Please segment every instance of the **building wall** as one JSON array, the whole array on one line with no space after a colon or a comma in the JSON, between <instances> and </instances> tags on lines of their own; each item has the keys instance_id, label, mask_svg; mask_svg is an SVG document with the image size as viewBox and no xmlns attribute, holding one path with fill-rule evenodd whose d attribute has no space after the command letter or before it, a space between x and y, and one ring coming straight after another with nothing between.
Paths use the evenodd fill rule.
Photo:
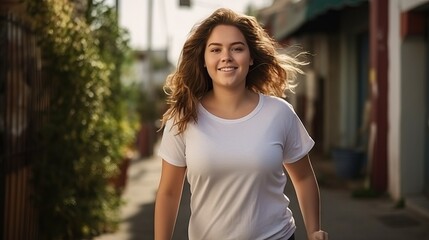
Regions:
<instances>
[{"instance_id":1,"label":"building wall","mask_svg":"<svg viewBox=\"0 0 429 240\"><path fill-rule=\"evenodd\" d=\"M425 68L426 64L426 46L422 35L418 37L409 37L403 40L401 51L401 58L403 61L401 67L401 89L403 98L401 100L401 117L403 118L400 125L400 137L403 141L401 145L400 162L400 167L402 178L401 185L404 196L419 194L423 191L424 178L425 130L424 132L425 120L424 122L426 112L424 108L425 104L425 87L426 72Z\"/></svg>"},{"instance_id":2,"label":"building wall","mask_svg":"<svg viewBox=\"0 0 429 240\"><path fill-rule=\"evenodd\" d=\"M358 83L357 62L357 36L363 32L368 31L368 11L367 7L351 10L343 12L340 19L341 25L337 33L312 33L298 39L297 42L303 45L304 49L309 51L313 54L308 71L315 75L317 87L323 84L324 94L323 134L322 147L323 152L328 153L334 148L339 147L358 147L357 139L359 132L358 118L361 117L357 108L357 87ZM305 95L313 95L306 92ZM349 11L357 11L352 13Z\"/></svg>"},{"instance_id":3,"label":"building wall","mask_svg":"<svg viewBox=\"0 0 429 240\"><path fill-rule=\"evenodd\" d=\"M290 96L288 100L293 104L305 125L307 129L312 137L320 137L316 141L316 149L328 154L332 148L338 146L340 141L339 121L340 115L338 110L340 106L340 89L339 76L341 64L338 47L339 43L338 34L315 33L313 34L308 34L291 39L291 46L299 46L305 51L309 53L308 58L309 65L304 68L305 76L300 76L298 80L299 85L295 92L296 94ZM316 109L316 101L323 101L323 109ZM321 136L315 133L317 127L323 128ZM323 85L324 93L320 96L319 88ZM316 116L316 111L323 111L322 116ZM325 98L322 100L318 98Z\"/></svg>"},{"instance_id":4,"label":"building wall","mask_svg":"<svg viewBox=\"0 0 429 240\"><path fill-rule=\"evenodd\" d=\"M407 11L422 5L428 2L428 0L390 0L392 4L390 4L395 6L393 7L397 7L402 11Z\"/></svg>"},{"instance_id":5,"label":"building wall","mask_svg":"<svg viewBox=\"0 0 429 240\"><path fill-rule=\"evenodd\" d=\"M357 77L356 64L356 51L355 53L356 46L354 34L350 32L342 31L340 35L340 60L341 64L340 73L340 126L340 146L351 148L355 146L354 141L357 127L356 126L356 88Z\"/></svg>"},{"instance_id":6,"label":"building wall","mask_svg":"<svg viewBox=\"0 0 429 240\"><path fill-rule=\"evenodd\" d=\"M322 148L325 153L328 153L332 147L338 142L339 136L338 122L339 118L338 110L340 101L338 100L339 86L338 68L339 64L338 57L338 52L336 49L338 45L338 38L328 34L318 34L313 37L313 52L315 53L313 63L314 73L320 78L319 87L323 87L324 91L323 108L324 113L323 116L323 138L322 142L323 144Z\"/></svg>"},{"instance_id":7,"label":"building wall","mask_svg":"<svg viewBox=\"0 0 429 240\"><path fill-rule=\"evenodd\" d=\"M358 72L358 36L363 33L368 32L368 7L362 7L360 8L344 10L341 15L341 21L339 37L339 44L336 48L339 52L339 82L340 120L339 124L340 130L340 140L338 144L343 147L355 148L360 147L358 138L360 126L359 122L361 122L363 109L358 109L358 87L359 83Z\"/></svg>"},{"instance_id":8,"label":"building wall","mask_svg":"<svg viewBox=\"0 0 429 240\"><path fill-rule=\"evenodd\" d=\"M427 52L427 45L423 35L401 37L401 14L429 1L415 0L391 0L389 7L389 80L388 99L389 103L388 116L389 127L388 138L388 169L389 183L388 190L392 198L399 200L411 196L422 194L424 186L425 166L425 116L427 105L425 104L426 100L426 89L425 84L426 80Z\"/></svg>"},{"instance_id":9,"label":"building wall","mask_svg":"<svg viewBox=\"0 0 429 240\"><path fill-rule=\"evenodd\" d=\"M152 73L152 81L149 80L149 76L148 72L149 68L149 63L145 51L141 51L135 50L135 58L132 64L126 73L122 77L121 81L127 85L134 83L138 84L143 88L141 89L145 91L151 88L151 83L153 88L158 88L164 85L167 76L174 70L172 66L168 61L167 56L167 50L163 50L153 51L153 58L158 64L162 64L162 66L155 67Z\"/></svg>"}]
</instances>

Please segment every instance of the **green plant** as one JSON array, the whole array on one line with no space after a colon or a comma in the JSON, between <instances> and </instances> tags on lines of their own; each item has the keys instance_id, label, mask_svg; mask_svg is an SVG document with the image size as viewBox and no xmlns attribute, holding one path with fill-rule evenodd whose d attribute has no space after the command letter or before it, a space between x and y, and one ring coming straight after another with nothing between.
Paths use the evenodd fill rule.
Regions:
<instances>
[{"instance_id":1,"label":"green plant","mask_svg":"<svg viewBox=\"0 0 429 240\"><path fill-rule=\"evenodd\" d=\"M169 62L165 59L157 57L152 57L152 66L155 71L158 70L166 69L169 65Z\"/></svg>"},{"instance_id":2,"label":"green plant","mask_svg":"<svg viewBox=\"0 0 429 240\"><path fill-rule=\"evenodd\" d=\"M40 133L40 140L46 148L45 154L34 161L33 170L34 199L40 216L40 239L80 239L97 235L108 229L115 228L118 221L118 212L121 201L108 181L117 173L119 164L126 148L133 140L133 123L124 118L127 107L121 98L123 90L119 80L121 69L129 51L126 33L118 27L116 16L113 9L105 5L103 1L89 1L85 14L80 14L68 0L43 0L37 1L27 0L28 12L33 19L35 33L40 37L38 43L41 49L44 62L43 71L49 80L46 86L50 93L49 110L45 127Z\"/></svg>"}]
</instances>

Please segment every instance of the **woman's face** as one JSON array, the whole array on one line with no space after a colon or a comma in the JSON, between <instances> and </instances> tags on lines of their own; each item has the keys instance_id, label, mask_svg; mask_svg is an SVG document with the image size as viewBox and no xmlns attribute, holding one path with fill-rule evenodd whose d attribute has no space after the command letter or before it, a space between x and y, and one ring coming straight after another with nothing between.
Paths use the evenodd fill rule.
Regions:
<instances>
[{"instance_id":1,"label":"woman's face","mask_svg":"<svg viewBox=\"0 0 429 240\"><path fill-rule=\"evenodd\" d=\"M205 63L208 73L212 80L213 84L213 88L230 88L245 87L246 77L249 70L249 66L253 64L253 60L250 55L250 51L244 36L238 28L230 25L217 25L212 31L208 39L205 49L204 55Z\"/></svg>"}]
</instances>

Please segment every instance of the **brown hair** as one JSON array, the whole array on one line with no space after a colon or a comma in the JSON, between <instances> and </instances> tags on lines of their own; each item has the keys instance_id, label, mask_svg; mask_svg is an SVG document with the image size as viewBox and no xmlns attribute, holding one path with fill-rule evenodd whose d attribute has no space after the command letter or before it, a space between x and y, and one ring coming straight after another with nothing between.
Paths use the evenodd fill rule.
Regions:
<instances>
[{"instance_id":1,"label":"brown hair","mask_svg":"<svg viewBox=\"0 0 429 240\"><path fill-rule=\"evenodd\" d=\"M250 55L254 63L250 68L247 76L246 83L247 88L255 92L282 97L285 97L285 91L294 87L293 82L296 78L296 74L303 72L296 66L303 65L303 63L294 58L277 52L278 44L267 34L254 17L239 14L229 9L221 8L193 28L183 47L178 63L177 69L171 74L167 78L164 90L168 96L167 101L169 107L163 116L162 121L163 127L168 119L173 119L178 128L179 133L185 131L188 122L193 121L197 122L197 109L199 102L205 94L213 88L212 81L204 67L204 53L207 41L213 29L219 25L229 25L237 27L244 36L249 47Z\"/></svg>"}]
</instances>

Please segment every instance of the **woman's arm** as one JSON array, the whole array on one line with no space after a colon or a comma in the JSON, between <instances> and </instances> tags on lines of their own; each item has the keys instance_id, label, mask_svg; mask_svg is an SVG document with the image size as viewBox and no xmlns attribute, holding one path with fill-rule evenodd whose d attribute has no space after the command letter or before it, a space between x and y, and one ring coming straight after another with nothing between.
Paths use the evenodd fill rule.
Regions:
<instances>
[{"instance_id":1,"label":"woman's arm","mask_svg":"<svg viewBox=\"0 0 429 240\"><path fill-rule=\"evenodd\" d=\"M299 160L293 163L284 165L291 179L295 189L305 225L307 233L308 238L311 240L327 240L327 234L321 230L320 209L320 198L319 189L315 175L308 155Z\"/></svg>"},{"instance_id":2,"label":"woman's arm","mask_svg":"<svg viewBox=\"0 0 429 240\"><path fill-rule=\"evenodd\" d=\"M178 167L170 164L163 160L162 163L162 171L159 185L158 190L156 195L155 214L155 240L170 240L172 237L177 216L178 210L179 205L182 193L183 185L185 177L186 167Z\"/></svg>"}]
</instances>

